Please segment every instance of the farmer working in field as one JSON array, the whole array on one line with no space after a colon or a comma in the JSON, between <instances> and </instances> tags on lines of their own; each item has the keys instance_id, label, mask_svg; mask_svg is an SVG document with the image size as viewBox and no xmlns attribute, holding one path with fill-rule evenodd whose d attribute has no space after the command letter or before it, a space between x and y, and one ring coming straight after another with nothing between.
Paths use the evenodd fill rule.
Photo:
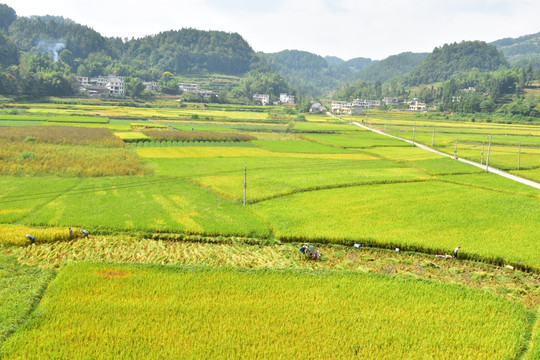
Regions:
<instances>
[{"instance_id":1,"label":"farmer working in field","mask_svg":"<svg viewBox=\"0 0 540 360\"><path fill-rule=\"evenodd\" d=\"M30 240L30 244L33 244L35 240L35 237L29 234L27 234L26 237L27 238Z\"/></svg>"},{"instance_id":2,"label":"farmer working in field","mask_svg":"<svg viewBox=\"0 0 540 360\"><path fill-rule=\"evenodd\" d=\"M88 237L89 233L89 232L83 229L80 230L80 231L83 237Z\"/></svg>"},{"instance_id":3,"label":"farmer working in field","mask_svg":"<svg viewBox=\"0 0 540 360\"><path fill-rule=\"evenodd\" d=\"M306 243L305 242L299 250L300 254L305 256L308 248L308 244Z\"/></svg>"},{"instance_id":4,"label":"farmer working in field","mask_svg":"<svg viewBox=\"0 0 540 360\"><path fill-rule=\"evenodd\" d=\"M458 251L460 250L461 246L460 244L459 246L455 248L454 253L454 257L457 258L458 258Z\"/></svg>"},{"instance_id":5,"label":"farmer working in field","mask_svg":"<svg viewBox=\"0 0 540 360\"><path fill-rule=\"evenodd\" d=\"M73 230L71 228L67 228L69 229L69 240L72 240L73 238Z\"/></svg>"}]
</instances>

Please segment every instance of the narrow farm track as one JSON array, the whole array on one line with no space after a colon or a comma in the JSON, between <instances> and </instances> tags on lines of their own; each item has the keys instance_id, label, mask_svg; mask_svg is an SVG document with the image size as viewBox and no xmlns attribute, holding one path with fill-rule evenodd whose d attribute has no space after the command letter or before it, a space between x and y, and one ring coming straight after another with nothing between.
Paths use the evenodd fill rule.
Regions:
<instances>
[{"instance_id":1,"label":"narrow farm track","mask_svg":"<svg viewBox=\"0 0 540 360\"><path fill-rule=\"evenodd\" d=\"M457 157L456 160L482 169L486 169L486 171L535 188L540 190L540 183L530 180L508 173L496 168L490 166L486 167L487 166L472 161ZM454 159L454 156L438 151L427 146L410 140L405 139L392 135L386 133L382 131L377 130L361 124L357 122L351 123L354 125L370 131L408 143L412 145L420 148L437 154L443 156ZM330 116L341 121L346 122L342 119L329 113L326 114Z\"/></svg>"}]
</instances>

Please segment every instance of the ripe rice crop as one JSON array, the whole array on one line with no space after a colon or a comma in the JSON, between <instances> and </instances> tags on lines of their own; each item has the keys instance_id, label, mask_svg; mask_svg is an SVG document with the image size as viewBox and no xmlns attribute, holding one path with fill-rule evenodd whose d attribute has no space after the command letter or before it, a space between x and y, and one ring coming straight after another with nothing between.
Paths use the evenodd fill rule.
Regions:
<instances>
[{"instance_id":1,"label":"ripe rice crop","mask_svg":"<svg viewBox=\"0 0 540 360\"><path fill-rule=\"evenodd\" d=\"M28 126L26 127L6 127L0 128L0 140L15 142L22 141L40 143L67 144L80 145L97 145L109 147L123 147L124 143L117 137L113 135L109 129L101 128L92 128L61 126ZM34 138L29 141L29 137Z\"/></svg>"},{"instance_id":2,"label":"ripe rice crop","mask_svg":"<svg viewBox=\"0 0 540 360\"><path fill-rule=\"evenodd\" d=\"M125 132L115 132L114 135L125 141L132 141L145 140L149 139L149 137L141 132L132 131L129 131Z\"/></svg>"},{"instance_id":3,"label":"ripe rice crop","mask_svg":"<svg viewBox=\"0 0 540 360\"><path fill-rule=\"evenodd\" d=\"M249 135L238 133L213 132L199 131L186 131L164 130L143 130L143 133L154 140L164 140L187 141L231 141L238 142L254 140L255 138Z\"/></svg>"},{"instance_id":4,"label":"ripe rice crop","mask_svg":"<svg viewBox=\"0 0 540 360\"><path fill-rule=\"evenodd\" d=\"M6 338L14 332L20 324L24 321L43 293L47 284L54 275L54 270L47 270L39 268L36 266L22 266L13 258L0 253L0 347Z\"/></svg>"},{"instance_id":5,"label":"ripe rice crop","mask_svg":"<svg viewBox=\"0 0 540 360\"><path fill-rule=\"evenodd\" d=\"M516 358L526 337L527 313L525 307L485 292L452 285L375 275L338 272L269 271L158 267L120 265L75 264L64 267L50 285L43 299L27 323L10 337L1 348L2 359L27 358L149 358L157 359L190 358L228 359L233 358L306 358L313 359L374 358L455 359L458 351L461 359L487 359Z\"/></svg>"},{"instance_id":6,"label":"ripe rice crop","mask_svg":"<svg viewBox=\"0 0 540 360\"><path fill-rule=\"evenodd\" d=\"M53 200L60 195L68 191L82 181L78 178L67 178L49 177L43 178L21 177L9 177L3 176L0 182L0 223L13 223L23 218L36 209Z\"/></svg>"},{"instance_id":7,"label":"ripe rice crop","mask_svg":"<svg viewBox=\"0 0 540 360\"><path fill-rule=\"evenodd\" d=\"M352 132L344 134L303 134L302 136L307 139L324 144L346 148L368 148L386 146L407 146L404 142L394 139L388 137L384 137L378 134L364 130L363 131Z\"/></svg>"},{"instance_id":8,"label":"ripe rice crop","mask_svg":"<svg viewBox=\"0 0 540 360\"><path fill-rule=\"evenodd\" d=\"M352 153L354 150L350 150L331 146L313 142L298 140L287 141L281 140L256 140L251 142L260 147L265 148L272 151L279 152L288 152L311 153Z\"/></svg>"},{"instance_id":9,"label":"ripe rice crop","mask_svg":"<svg viewBox=\"0 0 540 360\"><path fill-rule=\"evenodd\" d=\"M223 199L211 192L177 178L143 177L113 177L109 178L85 178L75 187L59 195L51 201L43 205L20 220L19 224L59 227L80 227L93 232L97 231L127 233L140 232L177 232L191 234L258 237L265 238L269 237L269 227L258 217L239 205Z\"/></svg>"},{"instance_id":10,"label":"ripe rice crop","mask_svg":"<svg viewBox=\"0 0 540 360\"><path fill-rule=\"evenodd\" d=\"M349 160L371 160L378 159L374 156L363 153L297 153L293 152L277 153L265 149L245 147L213 147L190 147L162 148L152 149L154 148L137 149L137 153L144 158L176 158L180 159L187 158L228 158L247 157L260 158L264 157L269 158L281 157L282 158L299 158Z\"/></svg>"},{"instance_id":11,"label":"ripe rice crop","mask_svg":"<svg viewBox=\"0 0 540 360\"><path fill-rule=\"evenodd\" d=\"M75 123L102 124L109 124L109 119L104 117L94 116L55 116L33 115L22 114L20 115L10 115L0 114L0 121L5 120L15 121L36 122L66 123Z\"/></svg>"},{"instance_id":12,"label":"ripe rice crop","mask_svg":"<svg viewBox=\"0 0 540 360\"><path fill-rule=\"evenodd\" d=\"M70 240L69 232L67 227L62 229L56 228L42 228L20 225L4 225L0 224L0 245L11 246L29 245L31 241L25 237L27 233L35 238L34 243L38 244L52 242ZM78 239L81 235L79 229L73 228L73 235L72 239Z\"/></svg>"},{"instance_id":13,"label":"ripe rice crop","mask_svg":"<svg viewBox=\"0 0 540 360\"><path fill-rule=\"evenodd\" d=\"M540 234L539 230L540 216L539 193L536 189L536 197L524 196L513 193L504 193L490 189L430 181L417 183L374 185L308 192L270 200L252 205L253 211L264 217L271 225L278 239L290 240L311 239L315 241L341 242L349 244L354 242L424 251L438 251L449 254L457 245L463 245L462 252L476 259L501 259L500 263L504 263L504 259L513 263L522 263L540 268Z\"/></svg>"},{"instance_id":14,"label":"ripe rice crop","mask_svg":"<svg viewBox=\"0 0 540 360\"><path fill-rule=\"evenodd\" d=\"M362 184L420 181L429 180L429 177L416 169L407 167L384 160L361 160L357 161L345 160L329 160L307 159L289 162L284 159L268 159L270 165L265 168L253 169L250 165L248 179L248 202L253 202L294 193L318 190L327 188L344 187ZM241 184L242 185L244 174L240 167L238 172L217 175L201 176L193 180L198 183L236 201L241 201L243 196Z\"/></svg>"},{"instance_id":15,"label":"ripe rice crop","mask_svg":"<svg viewBox=\"0 0 540 360\"><path fill-rule=\"evenodd\" d=\"M104 176L142 175L146 172L135 152L124 148L107 148L91 146L63 145L41 143L0 141L0 174L16 176L26 175L35 176L46 175L69 176L85 176L89 177ZM26 159L21 158L21 154L26 152L34 155Z\"/></svg>"}]
</instances>

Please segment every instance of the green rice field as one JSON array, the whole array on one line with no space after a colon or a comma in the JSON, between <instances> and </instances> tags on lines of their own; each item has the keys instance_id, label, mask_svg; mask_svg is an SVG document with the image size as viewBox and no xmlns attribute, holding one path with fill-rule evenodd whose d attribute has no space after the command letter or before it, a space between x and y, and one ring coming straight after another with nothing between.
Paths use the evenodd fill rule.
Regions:
<instances>
[{"instance_id":1,"label":"green rice field","mask_svg":"<svg viewBox=\"0 0 540 360\"><path fill-rule=\"evenodd\" d=\"M540 265L540 190L449 158L324 115L306 115L306 121L296 121L289 108L234 105L186 104L165 100L136 107L90 100L53 99L50 103L10 104L0 116L0 325L0 359L53 358L92 359L172 358L329 359L371 358L384 359L537 359L539 350ZM409 140L430 146L435 128L434 148L452 155L458 139L457 156L485 163L488 153L486 140L491 134L490 165L537 182L540 178L540 126L459 121L399 112L374 112L352 120ZM297 249L307 241L323 253L319 261L304 260ZM457 245L462 245L457 259L450 256ZM89 230L90 238L84 238L81 229Z\"/></svg>"}]
</instances>

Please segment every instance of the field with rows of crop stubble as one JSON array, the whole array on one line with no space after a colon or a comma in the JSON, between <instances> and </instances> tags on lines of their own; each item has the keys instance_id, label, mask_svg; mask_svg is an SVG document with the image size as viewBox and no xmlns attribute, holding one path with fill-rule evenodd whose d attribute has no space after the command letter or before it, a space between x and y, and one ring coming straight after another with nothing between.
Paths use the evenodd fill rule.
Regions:
<instances>
[{"instance_id":1,"label":"field with rows of crop stubble","mask_svg":"<svg viewBox=\"0 0 540 360\"><path fill-rule=\"evenodd\" d=\"M307 121L295 122L278 108L229 107L206 109L199 104L179 109L174 103L138 108L91 103L83 104L12 104L22 112L0 121L2 156L0 160L0 280L6 285L0 295L10 305L0 310L0 354L4 359L26 358L32 353L44 358L139 358L153 354L155 358L352 358L455 358L452 349L458 348L463 359L523 358L533 360L538 352L538 325L540 249L540 191L442 156L323 115L307 115ZM532 135L515 140L531 140L522 149L523 169L508 171L535 173L536 130L529 126ZM425 122L468 135L466 141L479 142L469 123L447 121L439 123L429 119ZM317 244L323 255L319 263L298 259L298 246L305 241ZM408 120L420 122L407 114L400 118L389 112L386 125L398 131ZM435 258L434 254L449 254L461 244L460 259ZM493 135L512 131L503 124L492 124ZM429 132L416 130L417 141L427 143ZM384 114L376 114L372 126L384 127ZM497 145L512 146L516 143L496 141L491 156L498 157ZM108 121L84 122L80 118L101 116ZM62 126L53 125L47 117L62 117ZM451 136L438 145L453 150ZM80 228L90 230L90 238L81 238ZM67 227L76 230L71 239ZM26 119L42 117L41 122Z\"/></svg>"}]
</instances>

